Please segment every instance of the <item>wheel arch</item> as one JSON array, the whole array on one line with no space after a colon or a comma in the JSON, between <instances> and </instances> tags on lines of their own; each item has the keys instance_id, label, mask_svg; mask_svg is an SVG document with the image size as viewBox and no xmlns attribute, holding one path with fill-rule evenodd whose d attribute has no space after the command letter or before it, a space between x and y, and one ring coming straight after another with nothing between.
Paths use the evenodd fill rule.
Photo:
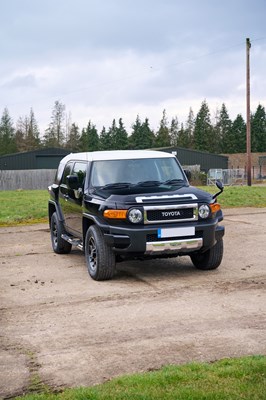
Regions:
<instances>
[{"instance_id":1,"label":"wheel arch","mask_svg":"<svg viewBox=\"0 0 266 400\"><path fill-rule=\"evenodd\" d=\"M50 227L51 219L51 218L54 212L56 212L57 215L60 222L62 222L64 221L64 217L63 219L62 214L59 206L56 202L49 200L48 205L48 211L49 225Z\"/></svg>"},{"instance_id":2,"label":"wheel arch","mask_svg":"<svg viewBox=\"0 0 266 400\"><path fill-rule=\"evenodd\" d=\"M96 222L96 221L88 216L87 215L83 215L82 226L83 239L83 243L85 244L85 240L87 231L88 231L89 227L97 223Z\"/></svg>"}]
</instances>

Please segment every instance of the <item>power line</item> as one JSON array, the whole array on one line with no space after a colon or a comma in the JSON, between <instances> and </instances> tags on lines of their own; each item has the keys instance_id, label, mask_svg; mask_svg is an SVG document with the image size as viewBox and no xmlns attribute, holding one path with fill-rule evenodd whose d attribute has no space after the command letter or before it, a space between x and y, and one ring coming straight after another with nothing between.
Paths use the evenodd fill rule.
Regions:
<instances>
[{"instance_id":1,"label":"power line","mask_svg":"<svg viewBox=\"0 0 266 400\"><path fill-rule=\"evenodd\" d=\"M116 79L104 82L97 83L84 87L63 92L60 93L60 95L52 96L57 99L63 96L67 96L72 94L85 92L94 88L103 87L131 80L135 78L143 76L149 74L150 76L151 71L156 72L171 68L177 66L189 63L217 54L223 53L234 48L238 47L242 47L245 42L241 40L241 42L222 48L209 52L200 55L196 57L191 58L174 63L169 64L162 67L150 66L146 66L146 71L126 76ZM29 104L29 102L20 101L18 102L9 103L9 106L20 104ZM261 41L266 40L266 37L256 38L251 40L251 42ZM51 96L45 96L40 99L44 99L53 98Z\"/></svg>"}]
</instances>

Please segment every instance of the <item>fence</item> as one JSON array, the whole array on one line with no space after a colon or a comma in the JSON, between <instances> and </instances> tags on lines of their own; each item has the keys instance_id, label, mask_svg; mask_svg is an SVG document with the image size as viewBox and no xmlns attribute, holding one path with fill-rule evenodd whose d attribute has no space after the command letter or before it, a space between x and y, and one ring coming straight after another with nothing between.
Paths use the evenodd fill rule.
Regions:
<instances>
[{"instance_id":1,"label":"fence","mask_svg":"<svg viewBox=\"0 0 266 400\"><path fill-rule=\"evenodd\" d=\"M224 185L242 185L245 183L246 177L245 170L240 168L238 169L211 169L208 171L207 180L207 185L214 185L217 180L221 181Z\"/></svg>"},{"instance_id":2,"label":"fence","mask_svg":"<svg viewBox=\"0 0 266 400\"><path fill-rule=\"evenodd\" d=\"M33 170L0 170L0 190L13 190L22 189L26 190L37 189L47 189L48 185L53 183L56 171L55 169L37 169Z\"/></svg>"}]
</instances>

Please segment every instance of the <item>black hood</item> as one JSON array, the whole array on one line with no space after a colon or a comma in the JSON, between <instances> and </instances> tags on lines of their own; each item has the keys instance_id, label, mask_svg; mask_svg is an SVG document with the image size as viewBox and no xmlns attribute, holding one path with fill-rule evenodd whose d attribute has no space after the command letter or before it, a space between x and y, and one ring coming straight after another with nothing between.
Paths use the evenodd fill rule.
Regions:
<instances>
[{"instance_id":1,"label":"black hood","mask_svg":"<svg viewBox=\"0 0 266 400\"><path fill-rule=\"evenodd\" d=\"M136 193L120 194L120 193L109 195L105 192L105 199L113 203L120 204L124 204L129 205L139 203L145 204L149 204L160 203L161 201L165 204L166 203L173 204L187 202L195 203L202 202L210 203L212 199L212 195L204 191L199 189L192 186L187 186L171 191L158 191L158 187L154 188L153 192L141 191L140 193Z\"/></svg>"}]
</instances>

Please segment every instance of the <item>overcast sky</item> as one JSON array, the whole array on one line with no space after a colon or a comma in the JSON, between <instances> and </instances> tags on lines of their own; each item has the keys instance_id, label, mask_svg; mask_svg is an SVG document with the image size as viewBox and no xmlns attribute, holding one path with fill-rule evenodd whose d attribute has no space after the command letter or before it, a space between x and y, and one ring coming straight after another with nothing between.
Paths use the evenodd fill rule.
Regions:
<instances>
[{"instance_id":1,"label":"overcast sky","mask_svg":"<svg viewBox=\"0 0 266 400\"><path fill-rule=\"evenodd\" d=\"M212 114L225 103L232 120L239 112L246 119L246 38L250 38L252 46L250 54L251 70L251 110L255 111L259 103L266 107L266 0L71 0L0 0L0 116L6 106L15 124L19 116L29 115L31 106L42 132L49 124L55 100L65 103L67 113L71 113L71 119L83 129L90 119L101 131L103 124L108 128L114 119L122 118L129 132L138 114L143 121L148 116L152 128L157 130L164 108L169 120L176 115L180 122L186 122L190 106L196 115L203 100L206 99Z\"/></svg>"}]
</instances>

